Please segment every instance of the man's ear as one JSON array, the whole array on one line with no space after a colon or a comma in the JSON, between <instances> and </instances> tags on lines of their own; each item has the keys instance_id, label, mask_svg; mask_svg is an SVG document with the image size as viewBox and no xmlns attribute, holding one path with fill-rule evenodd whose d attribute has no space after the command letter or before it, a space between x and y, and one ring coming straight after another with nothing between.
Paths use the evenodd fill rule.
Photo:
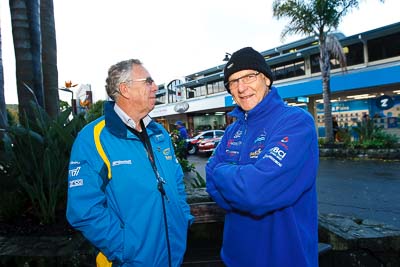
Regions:
<instances>
[{"instance_id":1,"label":"man's ear","mask_svg":"<svg viewBox=\"0 0 400 267\"><path fill-rule=\"evenodd\" d=\"M126 96L128 92L128 88L129 90L127 83L123 82L119 84L118 87L120 92L120 96L121 94L124 98L128 98Z\"/></svg>"},{"instance_id":2,"label":"man's ear","mask_svg":"<svg viewBox=\"0 0 400 267\"><path fill-rule=\"evenodd\" d=\"M264 75L265 83L268 89L270 89L271 85L271 80L267 77Z\"/></svg>"}]
</instances>

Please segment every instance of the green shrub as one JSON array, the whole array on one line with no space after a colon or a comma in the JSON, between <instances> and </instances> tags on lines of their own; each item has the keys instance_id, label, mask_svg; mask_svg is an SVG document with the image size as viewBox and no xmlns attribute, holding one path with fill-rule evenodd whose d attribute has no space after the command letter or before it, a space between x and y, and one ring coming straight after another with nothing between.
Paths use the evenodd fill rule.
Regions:
<instances>
[{"instance_id":1,"label":"green shrub","mask_svg":"<svg viewBox=\"0 0 400 267\"><path fill-rule=\"evenodd\" d=\"M5 153L9 154L10 163L15 168L17 180L23 191L29 198L34 214L42 223L47 224L55 222L56 208L60 205L64 205L66 194L65 188L67 179L69 158L72 145L77 133L86 123L82 116L74 116L70 119L72 113L70 107L62 111L56 119L52 120L41 107L32 103L34 112L33 121L28 120L28 116L24 116L23 125L10 126L7 130L9 139L4 142Z\"/></svg>"},{"instance_id":2,"label":"green shrub","mask_svg":"<svg viewBox=\"0 0 400 267\"><path fill-rule=\"evenodd\" d=\"M389 134L383 131L383 129L375 126L373 120L365 120L357 123L357 127L353 127L353 132L358 136L358 140L351 145L367 149L368 148L390 148L394 146L398 141L398 137L392 134Z\"/></svg>"},{"instance_id":3,"label":"green shrub","mask_svg":"<svg viewBox=\"0 0 400 267\"><path fill-rule=\"evenodd\" d=\"M95 102L90 108L87 112L85 116L87 122L90 122L98 118L103 115L103 110L104 102L106 101L102 100L98 100L100 101Z\"/></svg>"},{"instance_id":4,"label":"green shrub","mask_svg":"<svg viewBox=\"0 0 400 267\"><path fill-rule=\"evenodd\" d=\"M205 187L205 179L196 171L194 163L190 163L186 158L187 152L185 141L179 138L179 134L177 130L173 130L171 134L171 139L173 143L176 156L180 164L185 175L184 183L187 188L196 188Z\"/></svg>"},{"instance_id":5,"label":"green shrub","mask_svg":"<svg viewBox=\"0 0 400 267\"><path fill-rule=\"evenodd\" d=\"M346 145L350 144L351 142L351 135L350 131L346 128L340 128L338 132L337 133L337 137L338 141Z\"/></svg>"}]
</instances>

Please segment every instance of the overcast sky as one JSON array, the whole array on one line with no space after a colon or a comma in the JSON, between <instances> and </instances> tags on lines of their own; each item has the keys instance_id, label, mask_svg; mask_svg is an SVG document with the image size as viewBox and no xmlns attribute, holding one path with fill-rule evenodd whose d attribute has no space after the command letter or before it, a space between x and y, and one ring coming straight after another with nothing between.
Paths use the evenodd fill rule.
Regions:
<instances>
[{"instance_id":1,"label":"overcast sky","mask_svg":"<svg viewBox=\"0 0 400 267\"><path fill-rule=\"evenodd\" d=\"M166 83L174 79L222 64L225 52L231 53L245 46L251 46L260 52L302 38L305 36L293 36L282 42L279 36L287 22L283 20L278 21L272 17L272 0L204 0L200 1L178 0L150 0L144 1L122 0L54 0L58 56L59 87L63 87L66 80L79 84L91 84L94 100L105 99L105 80L109 66L125 59L134 58L140 59L156 81L157 84ZM399 22L400 0L386 0L384 4L377 0L363 0L359 9L348 14L340 24L339 30L348 36L394 23ZM10 14L8 0L0 0L2 46L6 104L18 103L15 82L15 60L12 40ZM60 91L60 97L65 100L70 99L70 94Z\"/></svg>"}]
</instances>

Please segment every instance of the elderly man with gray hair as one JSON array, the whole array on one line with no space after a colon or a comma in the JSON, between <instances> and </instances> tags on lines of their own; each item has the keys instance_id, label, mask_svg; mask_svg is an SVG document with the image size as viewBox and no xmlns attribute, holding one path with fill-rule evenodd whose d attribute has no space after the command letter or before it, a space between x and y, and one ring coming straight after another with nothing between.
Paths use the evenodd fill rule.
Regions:
<instances>
[{"instance_id":1,"label":"elderly man with gray hair","mask_svg":"<svg viewBox=\"0 0 400 267\"><path fill-rule=\"evenodd\" d=\"M79 134L74 143L69 164L67 214L67 218L71 225L81 232L98 250L96 261L97 266L160 266L180 266L186 249L187 230L193 218L186 200L182 169L175 156L172 142L166 130L148 115L155 106L157 86L146 69L138 59L132 59L117 63L109 68L106 84L107 95L113 100L105 103L103 116L87 125Z\"/></svg>"}]
</instances>

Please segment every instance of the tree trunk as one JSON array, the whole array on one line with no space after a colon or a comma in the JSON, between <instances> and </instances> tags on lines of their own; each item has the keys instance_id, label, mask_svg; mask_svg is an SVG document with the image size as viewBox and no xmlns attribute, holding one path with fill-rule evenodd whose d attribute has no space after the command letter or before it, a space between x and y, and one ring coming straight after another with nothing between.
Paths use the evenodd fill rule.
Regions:
<instances>
[{"instance_id":1,"label":"tree trunk","mask_svg":"<svg viewBox=\"0 0 400 267\"><path fill-rule=\"evenodd\" d=\"M325 134L325 138L328 143L334 143L333 132L331 101L330 80L330 59L329 52L324 41L320 43L320 64L322 79L323 94L324 114Z\"/></svg>"},{"instance_id":2,"label":"tree trunk","mask_svg":"<svg viewBox=\"0 0 400 267\"><path fill-rule=\"evenodd\" d=\"M39 5L39 0L9 0L11 14L11 18L16 64L16 72L17 88L19 107L19 115L22 119L25 113L31 118L33 114L30 102L33 101L44 108L43 82L41 52L40 20Z\"/></svg>"},{"instance_id":3,"label":"tree trunk","mask_svg":"<svg viewBox=\"0 0 400 267\"><path fill-rule=\"evenodd\" d=\"M4 94L4 76L3 72L2 55L1 27L0 25L0 139L2 135L2 131L1 129L5 129L7 126L7 116L5 99Z\"/></svg>"},{"instance_id":4,"label":"tree trunk","mask_svg":"<svg viewBox=\"0 0 400 267\"><path fill-rule=\"evenodd\" d=\"M40 0L40 24L41 28L42 50L42 63L43 79L44 93L45 109L48 115L53 118L56 118L59 112L58 78L57 59L57 51L56 36L54 16L53 0Z\"/></svg>"}]
</instances>

